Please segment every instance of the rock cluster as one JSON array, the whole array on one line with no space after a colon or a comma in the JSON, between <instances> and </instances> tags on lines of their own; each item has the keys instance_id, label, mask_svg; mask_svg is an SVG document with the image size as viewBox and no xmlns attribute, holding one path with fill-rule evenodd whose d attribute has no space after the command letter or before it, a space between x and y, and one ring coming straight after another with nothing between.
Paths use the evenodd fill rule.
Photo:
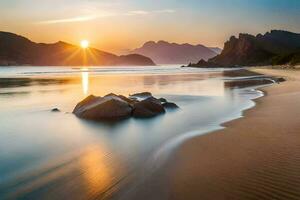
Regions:
<instances>
[{"instance_id":1,"label":"rock cluster","mask_svg":"<svg viewBox=\"0 0 300 200\"><path fill-rule=\"evenodd\" d=\"M92 95L87 97L77 104L73 111L76 116L83 119L99 121L108 120L118 120L131 117L140 118L150 118L165 113L167 109L175 109L179 107L175 103L167 102L167 100L163 98L159 99L153 97L151 93L145 92L131 95L128 98L124 96L111 93L103 97L99 97Z\"/></svg>"}]
</instances>

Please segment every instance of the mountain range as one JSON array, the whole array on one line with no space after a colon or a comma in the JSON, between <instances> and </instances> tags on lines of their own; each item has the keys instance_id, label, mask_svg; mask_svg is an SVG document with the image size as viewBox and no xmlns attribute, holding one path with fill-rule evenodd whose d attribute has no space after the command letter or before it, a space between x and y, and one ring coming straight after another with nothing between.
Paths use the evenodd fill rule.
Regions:
<instances>
[{"instance_id":1,"label":"mountain range","mask_svg":"<svg viewBox=\"0 0 300 200\"><path fill-rule=\"evenodd\" d=\"M181 64L191 62L196 62L201 59L207 60L219 54L222 49L216 48L210 48L203 45L180 44L163 41L153 42L155 41L150 41L145 43L142 47L130 51L130 53L140 54L151 58L155 63L160 64Z\"/></svg>"},{"instance_id":2,"label":"mountain range","mask_svg":"<svg viewBox=\"0 0 300 200\"><path fill-rule=\"evenodd\" d=\"M233 36L225 43L224 48L220 55L218 55L208 60L209 61L201 60L195 64L191 64L188 66L197 67L223 67L246 66L276 65L295 65L300 63L300 34L281 30L273 30L268 32L263 35L259 34L255 36L248 34L239 34L239 37L237 38Z\"/></svg>"},{"instance_id":3,"label":"mountain range","mask_svg":"<svg viewBox=\"0 0 300 200\"><path fill-rule=\"evenodd\" d=\"M51 44L37 43L33 42L26 38L13 33L5 32L0 32L0 66L7 65L13 65L17 66L20 65L43 66L80 66L84 65L89 66L102 66L107 65L111 66L118 65L135 65L146 66L155 65L155 63L149 58L142 55L134 54L127 55L123 56L119 56L103 51L93 48L83 49L75 45L70 44L61 41L56 43Z\"/></svg>"}]
</instances>

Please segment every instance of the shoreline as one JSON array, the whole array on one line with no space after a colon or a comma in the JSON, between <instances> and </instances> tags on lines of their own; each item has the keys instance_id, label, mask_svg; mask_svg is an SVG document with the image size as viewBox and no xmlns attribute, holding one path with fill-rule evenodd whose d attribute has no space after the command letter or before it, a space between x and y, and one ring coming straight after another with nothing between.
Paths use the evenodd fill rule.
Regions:
<instances>
[{"instance_id":1,"label":"shoreline","mask_svg":"<svg viewBox=\"0 0 300 200\"><path fill-rule=\"evenodd\" d=\"M300 75L300 71L266 68L258 67L260 68L250 68L249 71L255 72L270 76L282 76L287 80L282 83L260 88L258 89L264 93L264 96L253 100L255 103L255 107L242 111L243 117L226 122L220 125L225 128L203 136L211 143L206 143L209 152L214 152L209 158L201 144L205 143L200 136L192 139L181 146L175 154L173 158L175 168L170 171L175 174L185 171L180 177L171 176L176 179L181 181L176 186L177 194L175 199L270 199L300 199L300 183L298 179L300 175L300 165L293 166L294 162L292 154L298 159L300 155L300 136L293 135L296 151L293 149L289 149L289 144L293 144L291 138L286 138L281 134L290 133L295 134L300 127L296 117L300 115L299 111L293 113L295 117L287 117L294 126L287 126L287 123L280 118L285 118L285 113L280 111L286 110L286 113L295 111L296 104L292 104L287 105L288 109L280 108L279 114L284 116L274 118L271 110L265 106L276 107L270 103L276 102L281 106L287 103L278 101L282 95L287 95L287 101L296 92L300 91L294 83L299 81ZM198 150L204 150L205 158L187 158L192 149L194 153ZM184 188L183 182L188 183L189 177L194 186L190 188ZM207 173L199 172L196 166L201 167L205 171L203 164L212 168L206 168ZM271 116L264 116L267 110L271 112ZM259 135L259 139L252 139L255 134ZM203 181L204 178L199 175L204 175L207 180ZM269 98L273 98L272 102L268 102ZM285 144L282 144L285 139L288 140ZM231 150L223 148L222 144ZM298 100L298 108L300 103ZM281 147L282 151L277 147ZM218 158L219 160L211 158Z\"/></svg>"},{"instance_id":2,"label":"shoreline","mask_svg":"<svg viewBox=\"0 0 300 200\"><path fill-rule=\"evenodd\" d=\"M134 191L129 199L300 199L300 134L298 134L300 127L300 99L300 71L255 68L249 70L267 75L284 77L288 81L258 89L264 92L264 96L253 100L256 104L254 108L243 111L243 117L222 124L224 129L211 132L211 133L194 137L186 141L178 147L162 168L157 171L153 177L147 180Z\"/></svg>"}]
</instances>

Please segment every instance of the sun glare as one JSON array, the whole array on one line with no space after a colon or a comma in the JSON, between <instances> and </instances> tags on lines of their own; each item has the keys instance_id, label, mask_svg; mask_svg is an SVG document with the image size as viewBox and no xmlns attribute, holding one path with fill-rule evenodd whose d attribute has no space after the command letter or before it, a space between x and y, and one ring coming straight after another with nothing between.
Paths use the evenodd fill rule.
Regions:
<instances>
[{"instance_id":1,"label":"sun glare","mask_svg":"<svg viewBox=\"0 0 300 200\"><path fill-rule=\"evenodd\" d=\"M87 68L82 68L79 70L83 71L81 73L81 78L82 84L83 94L86 95L87 95L89 88L89 73Z\"/></svg>"},{"instance_id":2,"label":"sun glare","mask_svg":"<svg viewBox=\"0 0 300 200\"><path fill-rule=\"evenodd\" d=\"M81 48L85 49L89 47L89 41L87 40L82 40L80 43Z\"/></svg>"}]
</instances>

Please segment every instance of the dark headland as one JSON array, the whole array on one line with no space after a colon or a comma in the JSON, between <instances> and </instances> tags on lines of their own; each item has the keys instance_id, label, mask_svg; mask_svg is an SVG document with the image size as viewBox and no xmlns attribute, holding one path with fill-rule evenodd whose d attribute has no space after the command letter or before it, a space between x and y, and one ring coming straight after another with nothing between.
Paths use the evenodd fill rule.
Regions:
<instances>
[{"instance_id":1,"label":"dark headland","mask_svg":"<svg viewBox=\"0 0 300 200\"><path fill-rule=\"evenodd\" d=\"M255 36L248 34L239 34L239 37L237 38L233 36L224 44L224 48L220 55L218 55L206 61L202 59L197 63L190 63L187 67L230 67L253 66L276 65L283 65L292 66L296 65L300 63L300 34L290 32L286 31L277 30L273 30L268 32L263 35L259 34Z\"/></svg>"},{"instance_id":2,"label":"dark headland","mask_svg":"<svg viewBox=\"0 0 300 200\"><path fill-rule=\"evenodd\" d=\"M37 66L83 66L81 65L90 66L117 66L121 65L134 66L152 66L156 64L149 58L138 54L135 54L120 56L93 48L83 49L78 46L66 43L61 41L51 44L37 43L33 42L26 38L9 32L0 32L0 66L20 66L24 65Z\"/></svg>"}]
</instances>

